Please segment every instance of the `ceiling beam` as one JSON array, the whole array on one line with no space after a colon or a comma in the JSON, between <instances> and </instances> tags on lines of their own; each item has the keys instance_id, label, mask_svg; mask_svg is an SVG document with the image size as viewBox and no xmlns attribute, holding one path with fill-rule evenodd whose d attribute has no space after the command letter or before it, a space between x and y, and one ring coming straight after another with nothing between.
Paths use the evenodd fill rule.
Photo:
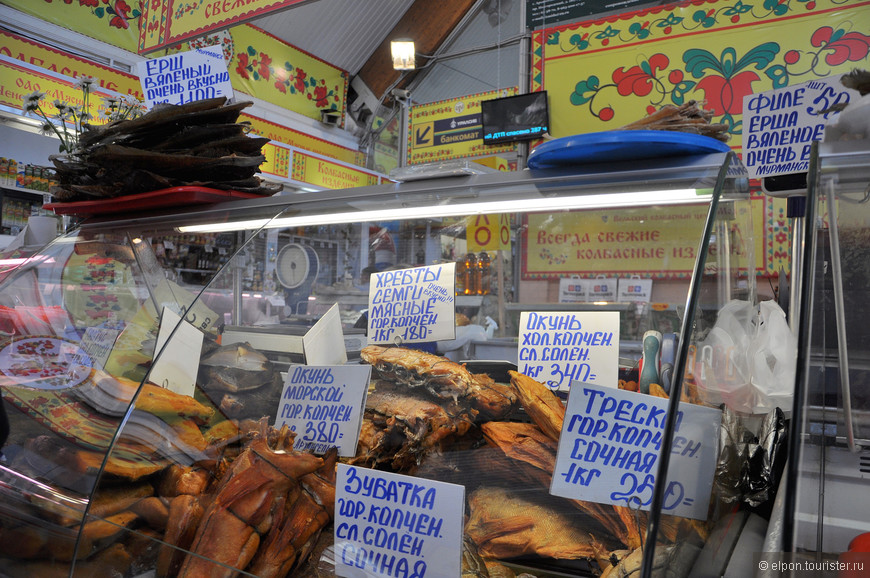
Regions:
<instances>
[{"instance_id":1,"label":"ceiling beam","mask_svg":"<svg viewBox=\"0 0 870 578\"><path fill-rule=\"evenodd\" d=\"M477 0L416 0L359 71L358 75L377 97L383 98L387 89L401 77L401 71L393 70L390 49L390 40L404 38L414 40L416 53L421 54L434 54L439 47L463 18L468 10L475 4ZM411 70L396 87L402 87L407 85L417 73ZM425 59L418 59L418 66L425 63Z\"/></svg>"}]
</instances>

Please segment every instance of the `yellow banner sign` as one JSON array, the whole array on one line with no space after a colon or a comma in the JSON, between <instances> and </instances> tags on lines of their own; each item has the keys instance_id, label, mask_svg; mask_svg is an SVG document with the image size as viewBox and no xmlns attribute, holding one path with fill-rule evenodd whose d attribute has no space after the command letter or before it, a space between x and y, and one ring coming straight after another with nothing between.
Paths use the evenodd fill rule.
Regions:
<instances>
[{"instance_id":1,"label":"yellow banner sign","mask_svg":"<svg viewBox=\"0 0 870 578\"><path fill-rule=\"evenodd\" d=\"M466 238L468 251L475 252L500 250L510 248L510 216L506 214L489 214L470 217L466 226Z\"/></svg>"},{"instance_id":2,"label":"yellow banner sign","mask_svg":"<svg viewBox=\"0 0 870 578\"><path fill-rule=\"evenodd\" d=\"M511 151L517 147L511 143L504 145L484 145L482 133L481 101L516 94L516 88L500 90L410 107L407 148L408 152L407 160L408 164L416 164L468 157L480 156Z\"/></svg>"},{"instance_id":3,"label":"yellow banner sign","mask_svg":"<svg viewBox=\"0 0 870 578\"><path fill-rule=\"evenodd\" d=\"M206 0L198 2L192 2L188 0L146 0L143 4L143 33L140 37L139 50L140 54L146 54L171 45L218 30L228 28L274 12L288 8L306 0Z\"/></svg>"},{"instance_id":4,"label":"yellow banner sign","mask_svg":"<svg viewBox=\"0 0 870 578\"><path fill-rule=\"evenodd\" d=\"M692 274L697 257L698 243L701 238L709 207L705 205L646 207L630 209L595 210L548 214L530 214L527 219L524 236L526 249L522 265L523 279L555 278L570 275L593 277L600 275L621 276L635 274L650 278L687 278ZM735 231L731 234L745 238L753 232ZM756 239L756 252L760 247L762 241Z\"/></svg>"},{"instance_id":5,"label":"yellow banner sign","mask_svg":"<svg viewBox=\"0 0 870 578\"><path fill-rule=\"evenodd\" d=\"M55 2L27 0L2 0L4 4L42 20L135 53L138 45L140 11L139 2L133 1L84 0ZM143 3L160 3L161 0L143 0Z\"/></svg>"},{"instance_id":6,"label":"yellow banner sign","mask_svg":"<svg viewBox=\"0 0 870 578\"><path fill-rule=\"evenodd\" d=\"M274 141L322 155L344 162L357 165L363 165L365 161L364 155L359 151L331 143L324 140L254 116L242 113L239 120L249 123L252 128L252 134L268 138Z\"/></svg>"},{"instance_id":7,"label":"yellow banner sign","mask_svg":"<svg viewBox=\"0 0 870 578\"><path fill-rule=\"evenodd\" d=\"M524 229L525 249L522 255L522 274L524 279L541 279L574 276L586 277L639 275L646 278L663 279L680 279L690 277L694 269L698 248L707 218L708 204L623 209L606 209L557 213L540 213L528 215ZM731 228L732 266L743 268L748 262L749 254L744 241L752 236L752 251L755 257L755 274L766 274L764 254L770 240L765 234L765 214L771 210L763 195L743 206L739 210L752 212L753 231L742 231L737 223L746 222L743 218L735 219ZM714 273L717 261L712 247L705 273Z\"/></svg>"},{"instance_id":8,"label":"yellow banner sign","mask_svg":"<svg viewBox=\"0 0 870 578\"><path fill-rule=\"evenodd\" d=\"M379 183L379 178L377 174L371 173L352 167L336 163L326 159L309 155L299 151L293 151L291 179L330 189L338 189L374 185Z\"/></svg>"},{"instance_id":9,"label":"yellow banner sign","mask_svg":"<svg viewBox=\"0 0 870 578\"><path fill-rule=\"evenodd\" d=\"M271 142L263 146L261 150L266 159L259 167L261 173L275 176L283 178L290 178L289 172L290 158L291 154L289 149Z\"/></svg>"},{"instance_id":10,"label":"yellow banner sign","mask_svg":"<svg viewBox=\"0 0 870 578\"><path fill-rule=\"evenodd\" d=\"M83 94L80 88L75 87L71 80L60 79L46 73L37 71L6 61L0 60L0 104L23 111L23 102L26 95L36 91L45 92L45 96L39 105L49 118L54 118L57 113L57 109L53 103L56 100L75 106L83 106ZM91 123L96 125L106 123L105 119L100 117L105 111L101 98L109 95L109 93L91 89L88 104L88 110L92 118Z\"/></svg>"},{"instance_id":11,"label":"yellow banner sign","mask_svg":"<svg viewBox=\"0 0 870 578\"><path fill-rule=\"evenodd\" d=\"M233 45L233 55L228 65L231 82L235 90L245 93L319 121L323 110L336 110L341 116L344 110L348 83L347 73L317 58L291 46L252 26L237 26L231 30Z\"/></svg>"},{"instance_id":12,"label":"yellow banner sign","mask_svg":"<svg viewBox=\"0 0 870 578\"><path fill-rule=\"evenodd\" d=\"M83 75L91 76L97 78L101 87L111 91L142 97L141 85L137 77L78 57L73 55L23 38L11 33L0 31L0 54L16 60L66 76L76 78Z\"/></svg>"}]
</instances>

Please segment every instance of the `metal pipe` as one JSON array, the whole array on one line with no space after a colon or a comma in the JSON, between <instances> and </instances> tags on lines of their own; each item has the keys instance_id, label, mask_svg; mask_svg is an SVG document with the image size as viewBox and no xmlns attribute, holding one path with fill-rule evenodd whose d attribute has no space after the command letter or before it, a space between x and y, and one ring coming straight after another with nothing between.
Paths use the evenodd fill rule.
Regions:
<instances>
[{"instance_id":1,"label":"metal pipe","mask_svg":"<svg viewBox=\"0 0 870 578\"><path fill-rule=\"evenodd\" d=\"M832 279L837 337L838 341L837 346L839 362L839 372L843 412L847 445L850 451L855 452L861 449L855 442L851 403L851 389L850 385L848 351L846 336L845 308L842 279L842 269L839 240L837 200L833 190L833 184L832 180L825 180L824 192L829 216L829 231L832 273Z\"/></svg>"},{"instance_id":2,"label":"metal pipe","mask_svg":"<svg viewBox=\"0 0 870 578\"><path fill-rule=\"evenodd\" d=\"M799 325L800 297L804 280L801 274L803 265L804 253L806 202L806 196L788 197L787 204L787 217L791 219L792 229L792 242L789 281L790 290L789 295L788 317L790 328L796 337Z\"/></svg>"}]
</instances>

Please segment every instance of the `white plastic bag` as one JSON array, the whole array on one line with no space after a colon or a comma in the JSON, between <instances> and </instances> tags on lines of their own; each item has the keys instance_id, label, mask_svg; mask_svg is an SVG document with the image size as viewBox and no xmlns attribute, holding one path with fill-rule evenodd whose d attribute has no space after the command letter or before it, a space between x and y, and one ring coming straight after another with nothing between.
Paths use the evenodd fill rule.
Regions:
<instances>
[{"instance_id":1,"label":"white plastic bag","mask_svg":"<svg viewBox=\"0 0 870 578\"><path fill-rule=\"evenodd\" d=\"M692 363L693 377L701 399L712 406L723 403L736 412L752 414L767 413L777 406L789 412L794 387L797 344L781 308L773 301L764 301L757 308L745 301L733 300L720 309L715 325L696 349Z\"/></svg>"},{"instance_id":2,"label":"white plastic bag","mask_svg":"<svg viewBox=\"0 0 870 578\"><path fill-rule=\"evenodd\" d=\"M765 301L760 304L758 320L754 338L749 344L748 355L753 387L762 395L761 406L768 411L777 406L781 407L786 413L790 412L796 372L797 341L788 324L783 310L773 301Z\"/></svg>"}]
</instances>

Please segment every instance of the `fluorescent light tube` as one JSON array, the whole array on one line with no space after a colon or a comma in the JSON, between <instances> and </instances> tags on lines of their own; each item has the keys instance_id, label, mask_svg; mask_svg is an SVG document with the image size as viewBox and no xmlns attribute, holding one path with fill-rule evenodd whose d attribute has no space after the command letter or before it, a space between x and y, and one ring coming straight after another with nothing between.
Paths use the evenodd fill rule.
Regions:
<instances>
[{"instance_id":1,"label":"fluorescent light tube","mask_svg":"<svg viewBox=\"0 0 870 578\"><path fill-rule=\"evenodd\" d=\"M648 205L685 204L699 201L704 194L694 189L598 194L575 196L560 196L438 205L430 205L331 213L322 213L231 222L211 223L178 227L178 231L183 233L204 232L219 232L265 228L284 228L366 222L452 217L482 214L541 212L561 210L626 207Z\"/></svg>"}]
</instances>

